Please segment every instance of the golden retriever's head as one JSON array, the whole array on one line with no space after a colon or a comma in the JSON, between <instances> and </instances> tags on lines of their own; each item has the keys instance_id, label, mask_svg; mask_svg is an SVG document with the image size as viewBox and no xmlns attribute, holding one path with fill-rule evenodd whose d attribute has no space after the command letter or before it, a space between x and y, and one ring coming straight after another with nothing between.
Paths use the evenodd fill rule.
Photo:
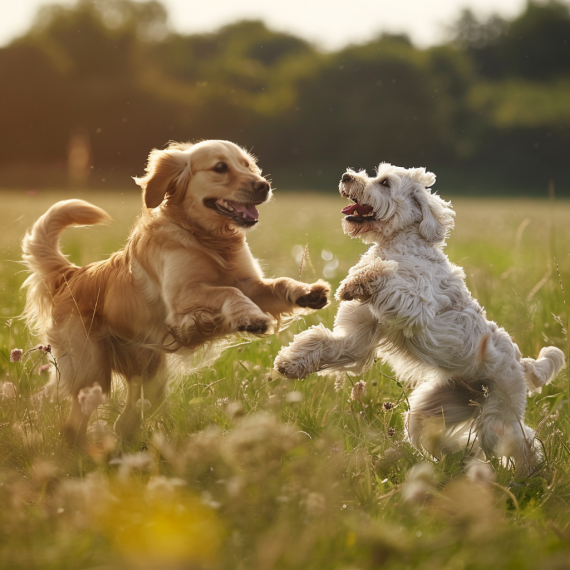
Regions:
<instances>
[{"instance_id":1,"label":"golden retriever's head","mask_svg":"<svg viewBox=\"0 0 570 570\"><path fill-rule=\"evenodd\" d=\"M209 230L214 230L230 226L245 228L255 225L260 217L256 207L268 200L272 194L269 182L261 176L261 171L252 155L230 141L208 140L196 144L186 143L173 143L165 150L154 149L150 154L145 176L134 180L143 188L143 203L148 208L163 207L173 212L187 224Z\"/></svg>"}]
</instances>

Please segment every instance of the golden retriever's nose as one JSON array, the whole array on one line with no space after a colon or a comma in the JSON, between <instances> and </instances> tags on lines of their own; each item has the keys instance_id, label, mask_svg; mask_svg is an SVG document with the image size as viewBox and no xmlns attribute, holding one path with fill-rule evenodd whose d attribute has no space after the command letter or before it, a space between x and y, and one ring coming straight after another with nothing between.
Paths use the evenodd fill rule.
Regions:
<instances>
[{"instance_id":1,"label":"golden retriever's nose","mask_svg":"<svg viewBox=\"0 0 570 570\"><path fill-rule=\"evenodd\" d=\"M353 176L347 173L344 173L341 179L342 182L350 182L354 180Z\"/></svg>"},{"instance_id":2,"label":"golden retriever's nose","mask_svg":"<svg viewBox=\"0 0 570 570\"><path fill-rule=\"evenodd\" d=\"M251 185L253 189L259 199L265 200L269 194L270 186L268 182L264 180L258 180Z\"/></svg>"}]
</instances>

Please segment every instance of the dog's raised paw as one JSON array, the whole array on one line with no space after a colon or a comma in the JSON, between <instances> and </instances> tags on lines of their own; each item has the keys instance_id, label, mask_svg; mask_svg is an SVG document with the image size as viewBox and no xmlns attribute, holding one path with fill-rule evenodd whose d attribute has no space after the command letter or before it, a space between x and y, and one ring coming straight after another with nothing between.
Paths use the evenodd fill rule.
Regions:
<instances>
[{"instance_id":1,"label":"dog's raised paw","mask_svg":"<svg viewBox=\"0 0 570 570\"><path fill-rule=\"evenodd\" d=\"M267 333L270 328L271 323L270 319L266 318L256 318L258 319L253 319L247 324L241 325L237 330L241 332L246 332L258 335L262 335Z\"/></svg>"},{"instance_id":2,"label":"dog's raised paw","mask_svg":"<svg viewBox=\"0 0 570 570\"><path fill-rule=\"evenodd\" d=\"M312 309L316 310L324 308L328 304L329 298L330 288L329 284L323 281L318 281L310 286L310 291L296 300L296 303L299 307Z\"/></svg>"},{"instance_id":3,"label":"dog's raised paw","mask_svg":"<svg viewBox=\"0 0 570 570\"><path fill-rule=\"evenodd\" d=\"M274 369L280 374L285 377L291 379L301 379L305 377L307 373L298 363L292 362L278 355L275 361L274 365Z\"/></svg>"}]
</instances>

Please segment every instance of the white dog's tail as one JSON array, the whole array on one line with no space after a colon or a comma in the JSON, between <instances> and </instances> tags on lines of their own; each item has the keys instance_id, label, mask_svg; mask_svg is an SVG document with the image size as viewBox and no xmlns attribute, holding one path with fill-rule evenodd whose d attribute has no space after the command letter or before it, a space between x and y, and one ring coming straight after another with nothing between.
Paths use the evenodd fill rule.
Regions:
<instances>
[{"instance_id":1,"label":"white dog's tail","mask_svg":"<svg viewBox=\"0 0 570 570\"><path fill-rule=\"evenodd\" d=\"M91 225L109 221L110 217L105 211L87 202L80 200L69 200L56 203L42 216L37 220L31 231L25 235L22 245L24 262L32 273L24 282L23 287L27 287L27 300L24 314L30 328L35 329L42 328L51 315L52 300L53 296L77 268L59 251L59 239L64 229L71 225Z\"/></svg>"},{"instance_id":2,"label":"white dog's tail","mask_svg":"<svg viewBox=\"0 0 570 570\"><path fill-rule=\"evenodd\" d=\"M565 365L565 357L563 352L559 349L555 347L543 347L539 354L538 359L524 358L521 361L525 369L525 377L528 389L532 392L539 392L542 386L551 382Z\"/></svg>"}]
</instances>

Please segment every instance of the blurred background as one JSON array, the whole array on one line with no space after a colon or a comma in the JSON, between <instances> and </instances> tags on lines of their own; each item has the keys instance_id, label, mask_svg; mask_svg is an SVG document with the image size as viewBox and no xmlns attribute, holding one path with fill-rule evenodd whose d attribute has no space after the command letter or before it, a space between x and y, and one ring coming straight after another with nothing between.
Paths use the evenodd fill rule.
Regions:
<instances>
[{"instance_id":1,"label":"blurred background","mask_svg":"<svg viewBox=\"0 0 570 570\"><path fill-rule=\"evenodd\" d=\"M340 8L329 2L187 1L82 0L51 5L37 0L23 0L13 7L4 6L0 35L0 188L135 188L130 176L142 174L149 150L172 141L226 138L253 150L278 189L336 191L337 181L346 167L373 169L382 160L405 166L425 166L438 174L438 190L444 194L491 195L499 194L547 196L549 184L560 195L570 195L570 11L568 3L506 0L500 3L439 1L390 3L356 0Z\"/></svg>"}]
</instances>

